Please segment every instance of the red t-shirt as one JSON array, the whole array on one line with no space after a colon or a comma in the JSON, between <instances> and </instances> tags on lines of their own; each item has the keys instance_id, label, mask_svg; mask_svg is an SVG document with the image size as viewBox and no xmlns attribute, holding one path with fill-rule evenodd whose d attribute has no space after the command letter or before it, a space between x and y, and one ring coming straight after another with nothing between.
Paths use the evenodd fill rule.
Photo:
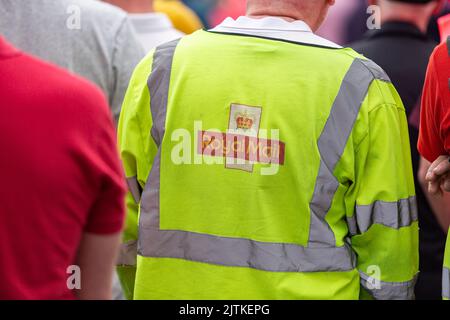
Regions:
<instances>
[{"instance_id":1,"label":"red t-shirt","mask_svg":"<svg viewBox=\"0 0 450 320\"><path fill-rule=\"evenodd\" d=\"M77 250L83 233L110 234L120 232L123 226L125 185L116 146L115 131L108 106L101 91L90 83L59 68L22 53L11 47L0 36L0 168L1 172L0 189L0 299L73 299L75 295L66 287L67 280L71 273L67 273L67 268L75 263Z\"/></svg>"},{"instance_id":2,"label":"red t-shirt","mask_svg":"<svg viewBox=\"0 0 450 320\"><path fill-rule=\"evenodd\" d=\"M450 86L450 60L449 51L446 44L444 43L436 48L432 56L431 56L424 87L421 110L420 125L420 132L418 144L418 149L422 156L432 163L435 160L441 155L450 155Z\"/></svg>"}]
</instances>

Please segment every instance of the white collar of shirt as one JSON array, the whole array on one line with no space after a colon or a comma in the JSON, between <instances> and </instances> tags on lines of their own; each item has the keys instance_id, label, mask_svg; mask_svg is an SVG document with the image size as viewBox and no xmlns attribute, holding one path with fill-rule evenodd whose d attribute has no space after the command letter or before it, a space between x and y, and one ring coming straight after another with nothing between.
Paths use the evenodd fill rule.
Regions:
<instances>
[{"instance_id":1,"label":"white collar of shirt","mask_svg":"<svg viewBox=\"0 0 450 320\"><path fill-rule=\"evenodd\" d=\"M146 13L144 14L129 14L130 20L136 31L139 33L156 32L173 28L173 25L169 18L164 14L160 13Z\"/></svg>"},{"instance_id":2,"label":"white collar of shirt","mask_svg":"<svg viewBox=\"0 0 450 320\"><path fill-rule=\"evenodd\" d=\"M303 43L334 48L342 48L342 47L330 41L320 37L314 34L309 26L303 21L299 20L290 22L278 17L266 17L258 19L241 16L235 20L231 18L227 18L220 24L216 27L210 30L214 32L234 33L258 36Z\"/></svg>"}]
</instances>

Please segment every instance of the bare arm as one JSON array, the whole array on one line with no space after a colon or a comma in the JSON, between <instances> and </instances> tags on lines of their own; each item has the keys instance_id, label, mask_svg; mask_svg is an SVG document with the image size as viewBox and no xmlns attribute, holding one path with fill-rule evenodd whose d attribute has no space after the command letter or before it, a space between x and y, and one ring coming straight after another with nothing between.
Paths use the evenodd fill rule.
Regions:
<instances>
[{"instance_id":1,"label":"bare arm","mask_svg":"<svg viewBox=\"0 0 450 320\"><path fill-rule=\"evenodd\" d=\"M436 161L431 164L429 168L426 177L426 181L427 179L429 185L428 188L429 191L434 194L445 192L450 192L450 156L440 156Z\"/></svg>"},{"instance_id":2,"label":"bare arm","mask_svg":"<svg viewBox=\"0 0 450 320\"><path fill-rule=\"evenodd\" d=\"M433 193L429 192L429 184L426 178L428 172L430 171L431 163L426 160L422 157L418 174L418 179L423 190L438 221L441 226L446 233L449 228L450 224L450 194L443 192L444 193L435 192Z\"/></svg>"},{"instance_id":3,"label":"bare arm","mask_svg":"<svg viewBox=\"0 0 450 320\"><path fill-rule=\"evenodd\" d=\"M98 235L90 233L84 233L78 252L77 263L81 271L81 289L76 291L77 297L82 300L108 300L112 299L112 280L121 238L121 233L109 235Z\"/></svg>"}]
</instances>

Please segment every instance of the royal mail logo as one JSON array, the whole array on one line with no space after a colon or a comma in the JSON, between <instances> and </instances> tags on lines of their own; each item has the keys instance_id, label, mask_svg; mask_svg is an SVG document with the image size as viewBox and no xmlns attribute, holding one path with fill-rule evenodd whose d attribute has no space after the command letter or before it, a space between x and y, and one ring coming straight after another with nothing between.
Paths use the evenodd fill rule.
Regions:
<instances>
[{"instance_id":1,"label":"royal mail logo","mask_svg":"<svg viewBox=\"0 0 450 320\"><path fill-rule=\"evenodd\" d=\"M207 131L202 131L198 133L198 148L197 152L202 155L220 157L224 157L230 160L241 160L242 164L237 161L232 162L237 165L242 165L250 163L276 164L283 165L285 160L285 144L279 140L262 139L255 137L230 133L226 133Z\"/></svg>"},{"instance_id":2,"label":"royal mail logo","mask_svg":"<svg viewBox=\"0 0 450 320\"><path fill-rule=\"evenodd\" d=\"M236 125L237 129L248 130L252 129L253 126L255 122L256 116L251 114L249 114L246 112L242 113L237 113L235 116Z\"/></svg>"},{"instance_id":3,"label":"royal mail logo","mask_svg":"<svg viewBox=\"0 0 450 320\"><path fill-rule=\"evenodd\" d=\"M198 139L197 144L197 154L204 156L221 157L225 158L225 167L228 169L237 169L252 172L255 163L279 165L283 165L285 160L285 144L277 139L278 136L271 139L259 137L262 111L262 107L254 107L237 104L231 104L228 128L226 133L207 130L202 130L197 132Z\"/></svg>"},{"instance_id":4,"label":"royal mail logo","mask_svg":"<svg viewBox=\"0 0 450 320\"><path fill-rule=\"evenodd\" d=\"M193 129L179 128L172 131L170 137L172 143L171 156L173 164L178 165L192 164L197 165L225 165L226 169L242 170L253 174L255 164L261 164L258 168L262 175L275 175L279 172L280 166L285 164L286 144L280 140L280 130L272 128L269 130L260 128L262 112L262 108L236 104L231 104L230 109L228 127L225 132L218 129L209 127L204 129L203 121L194 121Z\"/></svg>"}]
</instances>

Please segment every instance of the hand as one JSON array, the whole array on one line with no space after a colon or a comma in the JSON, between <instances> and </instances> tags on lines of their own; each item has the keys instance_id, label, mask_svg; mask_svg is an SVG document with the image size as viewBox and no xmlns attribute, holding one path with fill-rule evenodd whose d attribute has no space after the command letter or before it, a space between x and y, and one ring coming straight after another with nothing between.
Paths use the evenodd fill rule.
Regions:
<instances>
[{"instance_id":1,"label":"hand","mask_svg":"<svg viewBox=\"0 0 450 320\"><path fill-rule=\"evenodd\" d=\"M450 156L440 156L430 167L426 176L426 179L428 183L428 189L431 194L440 194L444 191L450 192Z\"/></svg>"}]
</instances>

